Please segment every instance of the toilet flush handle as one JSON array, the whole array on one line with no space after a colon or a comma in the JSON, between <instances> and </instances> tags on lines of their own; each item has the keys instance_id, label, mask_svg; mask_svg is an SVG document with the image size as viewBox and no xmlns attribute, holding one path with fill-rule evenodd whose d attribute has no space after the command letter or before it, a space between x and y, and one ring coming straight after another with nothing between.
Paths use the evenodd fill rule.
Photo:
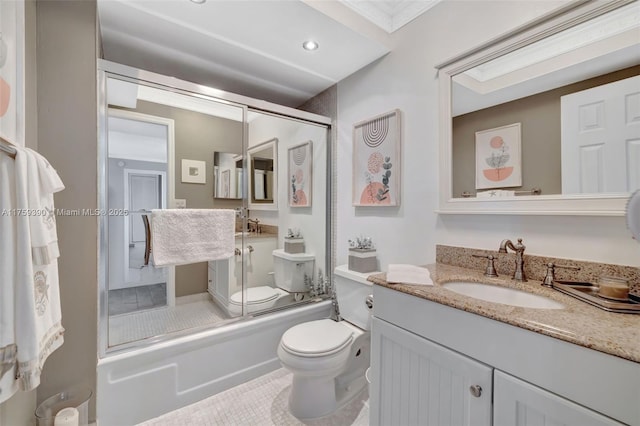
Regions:
<instances>
[{"instance_id":1,"label":"toilet flush handle","mask_svg":"<svg viewBox=\"0 0 640 426\"><path fill-rule=\"evenodd\" d=\"M371 310L373 307L373 295L368 295L365 299L365 303L368 309Z\"/></svg>"}]
</instances>

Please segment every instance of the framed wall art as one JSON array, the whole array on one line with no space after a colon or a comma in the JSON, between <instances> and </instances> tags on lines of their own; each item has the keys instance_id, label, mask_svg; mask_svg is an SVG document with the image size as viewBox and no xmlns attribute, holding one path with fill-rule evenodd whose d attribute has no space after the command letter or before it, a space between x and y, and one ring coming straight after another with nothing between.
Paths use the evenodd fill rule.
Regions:
<instances>
[{"instance_id":1,"label":"framed wall art","mask_svg":"<svg viewBox=\"0 0 640 426\"><path fill-rule=\"evenodd\" d=\"M353 130L353 167L352 198L354 206L400 206L401 176L401 147L400 110L397 109L355 124Z\"/></svg>"},{"instance_id":2,"label":"framed wall art","mask_svg":"<svg viewBox=\"0 0 640 426\"><path fill-rule=\"evenodd\" d=\"M182 183L187 183L206 184L206 161L182 159L181 164L182 169L181 178Z\"/></svg>"},{"instance_id":3,"label":"framed wall art","mask_svg":"<svg viewBox=\"0 0 640 426\"><path fill-rule=\"evenodd\" d=\"M313 158L312 141L308 141L292 147L288 149L288 178L289 182L288 198L290 207L310 207L312 204L312 172Z\"/></svg>"},{"instance_id":4,"label":"framed wall art","mask_svg":"<svg viewBox=\"0 0 640 426\"><path fill-rule=\"evenodd\" d=\"M511 187L517 187L522 185L521 140L521 122L476 132L476 189L485 189Z\"/></svg>"},{"instance_id":5,"label":"framed wall art","mask_svg":"<svg viewBox=\"0 0 640 426\"><path fill-rule=\"evenodd\" d=\"M25 1L1 1L0 6L0 136L11 142L21 146L25 146L25 29Z\"/></svg>"}]
</instances>

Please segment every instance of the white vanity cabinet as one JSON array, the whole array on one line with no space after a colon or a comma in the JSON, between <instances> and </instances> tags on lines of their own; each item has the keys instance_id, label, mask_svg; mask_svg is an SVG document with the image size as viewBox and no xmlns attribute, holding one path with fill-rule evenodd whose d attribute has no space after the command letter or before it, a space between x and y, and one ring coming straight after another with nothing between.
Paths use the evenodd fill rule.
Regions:
<instances>
[{"instance_id":1,"label":"white vanity cabinet","mask_svg":"<svg viewBox=\"0 0 640 426\"><path fill-rule=\"evenodd\" d=\"M374 315L372 324L371 383L371 425L473 425L524 426L541 425L594 426L626 424L640 426L640 364L441 304L377 285L373 287Z\"/></svg>"},{"instance_id":2,"label":"white vanity cabinet","mask_svg":"<svg viewBox=\"0 0 640 426\"><path fill-rule=\"evenodd\" d=\"M224 307L228 305L229 298L236 292L242 290L242 257L239 253L243 251L243 240L238 236L235 243L236 255L229 259L208 262L208 291L217 303ZM246 270L246 286L251 287L268 285L273 286L273 252L277 247L277 240L276 236L261 235L260 237L246 237L244 248L247 265Z\"/></svg>"},{"instance_id":3,"label":"white vanity cabinet","mask_svg":"<svg viewBox=\"0 0 640 426\"><path fill-rule=\"evenodd\" d=\"M492 368L384 321L374 318L372 332L372 365L375 377L372 385L376 403L371 405L370 417L372 425L413 425L436 426L452 425L461 426L491 426Z\"/></svg>"},{"instance_id":4,"label":"white vanity cabinet","mask_svg":"<svg viewBox=\"0 0 640 426\"><path fill-rule=\"evenodd\" d=\"M547 391L499 371L494 370L494 386L493 390L494 410L493 425L498 426L520 426L559 425L599 426L622 425L622 424Z\"/></svg>"}]
</instances>

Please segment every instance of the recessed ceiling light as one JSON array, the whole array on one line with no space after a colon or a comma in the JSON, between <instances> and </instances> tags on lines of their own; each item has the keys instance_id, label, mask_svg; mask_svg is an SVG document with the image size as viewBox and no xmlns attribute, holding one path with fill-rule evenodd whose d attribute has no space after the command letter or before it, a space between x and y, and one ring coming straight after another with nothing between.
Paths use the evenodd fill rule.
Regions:
<instances>
[{"instance_id":1,"label":"recessed ceiling light","mask_svg":"<svg viewBox=\"0 0 640 426\"><path fill-rule=\"evenodd\" d=\"M302 45L304 49L310 51L317 50L319 46L317 42L313 40L306 40Z\"/></svg>"},{"instance_id":2,"label":"recessed ceiling light","mask_svg":"<svg viewBox=\"0 0 640 426\"><path fill-rule=\"evenodd\" d=\"M198 4L202 4L206 2L206 0L189 0L192 2Z\"/></svg>"}]
</instances>

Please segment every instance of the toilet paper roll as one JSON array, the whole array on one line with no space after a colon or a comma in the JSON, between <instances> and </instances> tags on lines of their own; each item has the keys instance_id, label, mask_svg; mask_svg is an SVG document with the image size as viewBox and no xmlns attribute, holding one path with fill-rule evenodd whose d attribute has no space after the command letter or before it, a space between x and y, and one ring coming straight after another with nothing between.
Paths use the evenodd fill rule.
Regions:
<instances>
[{"instance_id":1,"label":"toilet paper roll","mask_svg":"<svg viewBox=\"0 0 640 426\"><path fill-rule=\"evenodd\" d=\"M68 407L61 410L56 414L54 421L54 426L79 426L79 412L76 408L72 407Z\"/></svg>"}]
</instances>

